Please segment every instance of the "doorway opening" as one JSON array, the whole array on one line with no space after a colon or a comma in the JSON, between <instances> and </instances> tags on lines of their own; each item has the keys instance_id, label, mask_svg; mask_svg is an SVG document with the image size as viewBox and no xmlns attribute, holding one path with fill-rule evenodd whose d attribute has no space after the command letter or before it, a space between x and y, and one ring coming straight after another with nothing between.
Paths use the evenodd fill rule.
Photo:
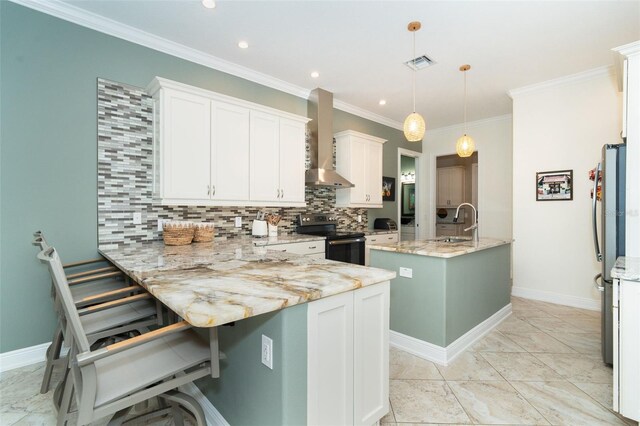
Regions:
<instances>
[{"instance_id":1,"label":"doorway opening","mask_svg":"<svg viewBox=\"0 0 640 426\"><path fill-rule=\"evenodd\" d=\"M458 205L465 203L471 203L478 211L478 152L476 151L470 157L462 158L455 154L451 155L438 156L436 159L435 236L471 236L473 231L464 231L473 224L473 210L465 206L461 208L461 213L457 222L453 222Z\"/></svg>"},{"instance_id":2,"label":"doorway opening","mask_svg":"<svg viewBox=\"0 0 640 426\"><path fill-rule=\"evenodd\" d=\"M418 186L419 179L418 178L421 153L400 148L398 150L398 172L399 192L397 217L399 218L400 236L400 240L411 240L419 238L419 206L418 199L420 192Z\"/></svg>"}]
</instances>

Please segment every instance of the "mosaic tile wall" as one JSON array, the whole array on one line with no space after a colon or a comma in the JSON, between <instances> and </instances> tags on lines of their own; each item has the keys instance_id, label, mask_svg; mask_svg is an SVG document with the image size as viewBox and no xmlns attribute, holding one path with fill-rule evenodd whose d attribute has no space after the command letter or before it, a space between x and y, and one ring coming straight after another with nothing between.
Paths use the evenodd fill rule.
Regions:
<instances>
[{"instance_id":1,"label":"mosaic tile wall","mask_svg":"<svg viewBox=\"0 0 640 426\"><path fill-rule=\"evenodd\" d=\"M339 228L345 230L363 230L367 228L367 209L335 208L335 188L306 188L305 195L307 206L302 208L171 206L163 206L154 204L152 194L153 164L153 100L143 89L98 78L98 242L100 248L109 248L134 242L155 240L161 237L157 229L158 219L212 222L216 225L216 237L232 238L241 235L251 235L251 221L258 211L280 214L283 218L279 225L281 234L295 232L295 218L299 213L328 212L339 216ZM133 212L141 212L143 222L139 225L133 225ZM243 228L234 228L235 216L242 216ZM357 222L357 215L362 215L362 223ZM305 166L309 167L308 155Z\"/></svg>"}]
</instances>

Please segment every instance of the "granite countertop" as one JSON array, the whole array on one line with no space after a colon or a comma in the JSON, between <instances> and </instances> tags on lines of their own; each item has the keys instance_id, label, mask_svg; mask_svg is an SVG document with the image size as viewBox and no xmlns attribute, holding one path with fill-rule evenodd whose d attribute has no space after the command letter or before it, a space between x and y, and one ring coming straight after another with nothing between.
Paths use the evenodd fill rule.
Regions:
<instances>
[{"instance_id":1,"label":"granite countertop","mask_svg":"<svg viewBox=\"0 0 640 426\"><path fill-rule=\"evenodd\" d=\"M621 279L631 281L640 281L640 257L619 257L616 261L612 270L611 274L613 278Z\"/></svg>"},{"instance_id":2,"label":"granite countertop","mask_svg":"<svg viewBox=\"0 0 640 426\"><path fill-rule=\"evenodd\" d=\"M393 230L375 229L367 229L363 231L365 234L366 235L387 234L392 233L396 233L399 231L397 230Z\"/></svg>"},{"instance_id":3,"label":"granite countertop","mask_svg":"<svg viewBox=\"0 0 640 426\"><path fill-rule=\"evenodd\" d=\"M168 307L195 327L211 327L273 311L396 278L396 273L391 271L276 251L267 250L269 244L286 242L278 236L278 240L244 238L206 243L196 243L184 246L166 246L161 241L128 245L120 248L100 250L103 255Z\"/></svg>"},{"instance_id":4,"label":"granite countertop","mask_svg":"<svg viewBox=\"0 0 640 426\"><path fill-rule=\"evenodd\" d=\"M471 239L467 239L463 242L453 243L448 243L441 240L447 237L441 237L434 239L423 239L403 241L397 243L383 244L373 244L369 246L371 249L401 253L444 258L449 258L471 253L478 251L511 243L512 240L489 238L481 238L477 247ZM462 239L463 237L457 237Z\"/></svg>"},{"instance_id":5,"label":"granite countertop","mask_svg":"<svg viewBox=\"0 0 640 426\"><path fill-rule=\"evenodd\" d=\"M259 245L264 244L268 245L293 243L302 242L318 241L327 239L323 236L300 234L282 234L275 237L242 237L231 240L224 240L230 243L233 241L242 241L244 245L250 242L248 241L252 241Z\"/></svg>"}]
</instances>

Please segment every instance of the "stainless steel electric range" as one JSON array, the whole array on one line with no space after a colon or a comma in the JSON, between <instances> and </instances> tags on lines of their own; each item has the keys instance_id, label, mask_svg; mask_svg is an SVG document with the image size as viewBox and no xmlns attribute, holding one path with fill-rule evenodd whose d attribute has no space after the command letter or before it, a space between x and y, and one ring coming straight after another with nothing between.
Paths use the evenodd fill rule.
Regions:
<instances>
[{"instance_id":1,"label":"stainless steel electric range","mask_svg":"<svg viewBox=\"0 0 640 426\"><path fill-rule=\"evenodd\" d=\"M298 216L298 225L296 230L298 234L302 234L322 236L326 237L325 248L325 257L328 259L350 263L364 265L365 261L365 234L361 232L337 231L338 218L330 214L302 214Z\"/></svg>"}]
</instances>

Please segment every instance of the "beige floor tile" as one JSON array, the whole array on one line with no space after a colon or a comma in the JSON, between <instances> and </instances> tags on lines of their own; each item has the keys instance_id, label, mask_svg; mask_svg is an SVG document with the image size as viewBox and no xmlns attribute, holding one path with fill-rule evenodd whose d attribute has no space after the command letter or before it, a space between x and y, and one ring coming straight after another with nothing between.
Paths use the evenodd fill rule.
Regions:
<instances>
[{"instance_id":1,"label":"beige floor tile","mask_svg":"<svg viewBox=\"0 0 640 426\"><path fill-rule=\"evenodd\" d=\"M544 332L571 332L578 333L582 331L581 329L576 327L559 318L549 316L545 318L530 318L526 321L535 327Z\"/></svg>"},{"instance_id":2,"label":"beige floor tile","mask_svg":"<svg viewBox=\"0 0 640 426\"><path fill-rule=\"evenodd\" d=\"M542 425L549 424L539 412L532 406L507 382L491 381L469 381L465 382L448 382L450 387L467 413L474 423L501 424Z\"/></svg>"},{"instance_id":3,"label":"beige floor tile","mask_svg":"<svg viewBox=\"0 0 640 426\"><path fill-rule=\"evenodd\" d=\"M499 331L503 333L520 333L539 332L539 330L527 322L513 315L511 315L505 320L500 323L496 328Z\"/></svg>"},{"instance_id":4,"label":"beige floor tile","mask_svg":"<svg viewBox=\"0 0 640 426\"><path fill-rule=\"evenodd\" d=\"M397 349L398 348L390 348L390 369L389 373L391 379L412 379L443 380L443 379L433 362L426 360Z\"/></svg>"},{"instance_id":5,"label":"beige floor tile","mask_svg":"<svg viewBox=\"0 0 640 426\"><path fill-rule=\"evenodd\" d=\"M599 335L601 332L601 320L598 318L596 318L585 316L573 317L567 317L562 319L574 327L580 330L584 333L591 333Z\"/></svg>"},{"instance_id":6,"label":"beige floor tile","mask_svg":"<svg viewBox=\"0 0 640 426\"><path fill-rule=\"evenodd\" d=\"M571 382L582 383L600 383L611 384L613 380L613 370L602 362L601 357L581 354L536 354L536 357L542 361L561 375Z\"/></svg>"},{"instance_id":7,"label":"beige floor tile","mask_svg":"<svg viewBox=\"0 0 640 426\"><path fill-rule=\"evenodd\" d=\"M395 423L395 417L393 413L393 409L390 401L389 406L389 412L379 421L382 423Z\"/></svg>"},{"instance_id":8,"label":"beige floor tile","mask_svg":"<svg viewBox=\"0 0 640 426\"><path fill-rule=\"evenodd\" d=\"M503 334L529 352L552 353L575 353L576 351L547 334L543 332L537 331L538 332L526 333L518 333L504 332Z\"/></svg>"},{"instance_id":9,"label":"beige floor tile","mask_svg":"<svg viewBox=\"0 0 640 426\"><path fill-rule=\"evenodd\" d=\"M396 420L399 423L403 422L424 423L458 423L467 424L471 422L449 387L444 381L401 380L390 380L390 395Z\"/></svg>"},{"instance_id":10,"label":"beige floor tile","mask_svg":"<svg viewBox=\"0 0 640 426\"><path fill-rule=\"evenodd\" d=\"M587 354L597 354L601 349L601 339L599 334L587 333L548 333L554 338L565 344L580 353Z\"/></svg>"},{"instance_id":11,"label":"beige floor tile","mask_svg":"<svg viewBox=\"0 0 640 426\"><path fill-rule=\"evenodd\" d=\"M25 412L0 412L0 425L3 425L7 426L12 425L27 415Z\"/></svg>"},{"instance_id":12,"label":"beige floor tile","mask_svg":"<svg viewBox=\"0 0 640 426\"><path fill-rule=\"evenodd\" d=\"M466 351L458 357L447 367L437 365L438 370L446 380L466 381L473 380L481 380L485 381L500 380L504 380L500 375L479 353Z\"/></svg>"},{"instance_id":13,"label":"beige floor tile","mask_svg":"<svg viewBox=\"0 0 640 426\"><path fill-rule=\"evenodd\" d=\"M611 410L613 406L613 384L591 383L574 383L574 385L581 389L581 390L601 404L606 408Z\"/></svg>"},{"instance_id":14,"label":"beige floor tile","mask_svg":"<svg viewBox=\"0 0 640 426\"><path fill-rule=\"evenodd\" d=\"M548 366L531 354L525 353L483 353L482 355L503 377L509 381L560 381L565 379Z\"/></svg>"},{"instance_id":15,"label":"beige floor tile","mask_svg":"<svg viewBox=\"0 0 640 426\"><path fill-rule=\"evenodd\" d=\"M15 426L38 426L55 425L57 418L54 412L43 414L28 414L18 421L13 424Z\"/></svg>"},{"instance_id":16,"label":"beige floor tile","mask_svg":"<svg viewBox=\"0 0 640 426\"><path fill-rule=\"evenodd\" d=\"M498 331L492 331L471 347L470 350L476 352L525 352L525 350L503 334Z\"/></svg>"},{"instance_id":17,"label":"beige floor tile","mask_svg":"<svg viewBox=\"0 0 640 426\"><path fill-rule=\"evenodd\" d=\"M549 421L553 424L578 425L625 425L622 421L569 382L513 382L512 385Z\"/></svg>"}]
</instances>

